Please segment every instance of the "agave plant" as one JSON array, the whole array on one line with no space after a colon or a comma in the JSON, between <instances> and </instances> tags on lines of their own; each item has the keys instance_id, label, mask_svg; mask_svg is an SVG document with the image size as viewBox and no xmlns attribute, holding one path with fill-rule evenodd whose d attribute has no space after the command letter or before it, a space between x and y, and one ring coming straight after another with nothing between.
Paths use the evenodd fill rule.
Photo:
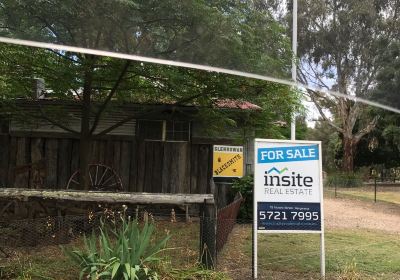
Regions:
<instances>
[{"instance_id":1,"label":"agave plant","mask_svg":"<svg viewBox=\"0 0 400 280\"><path fill-rule=\"evenodd\" d=\"M156 255L163 250L170 236L168 234L164 239L154 242L150 242L155 229L154 225L150 224L146 221L141 229L136 220L128 221L122 218L121 224L112 229L107 227L102 221L99 233L94 233L89 237L84 237L84 249L80 250L75 248L71 249L62 248L65 254L81 267L81 271L79 279L86 277L93 280L97 279L126 280L137 279L135 280L149 279L154 280L158 279L157 273L148 266L158 262L162 259Z\"/></svg>"}]
</instances>

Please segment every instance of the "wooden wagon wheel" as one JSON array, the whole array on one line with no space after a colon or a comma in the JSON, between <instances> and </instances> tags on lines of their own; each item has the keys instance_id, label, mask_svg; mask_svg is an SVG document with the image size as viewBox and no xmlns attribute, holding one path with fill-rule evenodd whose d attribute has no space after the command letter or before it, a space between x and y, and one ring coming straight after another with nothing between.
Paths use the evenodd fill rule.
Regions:
<instances>
[{"instance_id":1,"label":"wooden wagon wheel","mask_svg":"<svg viewBox=\"0 0 400 280\"><path fill-rule=\"evenodd\" d=\"M123 191L122 181L116 172L111 167L101 164L90 164L89 168L90 190L105 191ZM66 189L81 189L79 181L79 170L76 170L71 176L69 180Z\"/></svg>"}]
</instances>

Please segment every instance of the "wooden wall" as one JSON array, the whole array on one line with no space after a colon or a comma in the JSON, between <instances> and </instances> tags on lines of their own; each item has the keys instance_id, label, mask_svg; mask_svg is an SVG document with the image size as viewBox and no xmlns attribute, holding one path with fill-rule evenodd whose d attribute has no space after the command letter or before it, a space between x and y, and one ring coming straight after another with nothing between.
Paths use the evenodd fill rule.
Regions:
<instances>
[{"instance_id":1,"label":"wooden wall","mask_svg":"<svg viewBox=\"0 0 400 280\"><path fill-rule=\"evenodd\" d=\"M93 142L91 154L91 162L104 164L113 167L121 177L125 191L138 192L184 193L210 193L210 187L209 183L212 175L212 145L206 144L198 144L179 142L158 142L140 141L135 140L97 140ZM79 163L79 140L75 139L57 138L16 137L7 135L0 135L0 187L14 187L29 188L33 186L32 180L33 176L32 171L23 167L40 160L44 163L45 173L44 188L64 189L69 178L74 171L78 169Z\"/></svg>"}]
</instances>

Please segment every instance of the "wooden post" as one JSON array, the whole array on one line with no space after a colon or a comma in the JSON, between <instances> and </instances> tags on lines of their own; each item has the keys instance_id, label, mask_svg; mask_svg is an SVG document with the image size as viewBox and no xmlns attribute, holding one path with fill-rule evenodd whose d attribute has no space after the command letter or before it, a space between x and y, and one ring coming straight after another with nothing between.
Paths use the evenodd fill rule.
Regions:
<instances>
[{"instance_id":1,"label":"wooden post","mask_svg":"<svg viewBox=\"0 0 400 280\"><path fill-rule=\"evenodd\" d=\"M185 205L185 217L186 223L190 222L189 211L189 205Z\"/></svg>"},{"instance_id":2,"label":"wooden post","mask_svg":"<svg viewBox=\"0 0 400 280\"><path fill-rule=\"evenodd\" d=\"M337 183L335 183L335 198L337 198Z\"/></svg>"},{"instance_id":3,"label":"wooden post","mask_svg":"<svg viewBox=\"0 0 400 280\"><path fill-rule=\"evenodd\" d=\"M205 267L209 269L213 269L216 265L217 254L216 252L216 248L217 216L217 212L216 208L215 203L210 203L205 200L202 206L201 216L200 233L200 261Z\"/></svg>"}]
</instances>

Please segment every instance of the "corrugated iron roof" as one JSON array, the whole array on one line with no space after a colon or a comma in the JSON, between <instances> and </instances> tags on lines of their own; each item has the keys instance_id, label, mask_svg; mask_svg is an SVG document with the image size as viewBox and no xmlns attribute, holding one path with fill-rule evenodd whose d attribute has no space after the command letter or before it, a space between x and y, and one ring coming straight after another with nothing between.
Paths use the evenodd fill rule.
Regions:
<instances>
[{"instance_id":1,"label":"corrugated iron roof","mask_svg":"<svg viewBox=\"0 0 400 280\"><path fill-rule=\"evenodd\" d=\"M259 106L254 104L247 101L234 100L228 99L220 99L222 100L217 100L215 103L218 108L240 109L243 110L260 110L263 109Z\"/></svg>"},{"instance_id":2,"label":"corrugated iron roof","mask_svg":"<svg viewBox=\"0 0 400 280\"><path fill-rule=\"evenodd\" d=\"M259 106L247 101L239 100L225 99L215 100L214 104L217 108L226 109L252 110L260 110L263 109ZM74 106L79 105L80 101L76 99L68 101L66 100L62 100L50 98L44 98L42 99L17 99L22 104L40 104L47 105L54 104L52 105ZM143 103L125 102L119 106L127 107L134 106L132 107L141 106L150 106L165 105L169 106L190 107L195 108L200 106L195 104L177 105L172 102L148 103ZM98 103L95 100L94 103Z\"/></svg>"}]
</instances>

